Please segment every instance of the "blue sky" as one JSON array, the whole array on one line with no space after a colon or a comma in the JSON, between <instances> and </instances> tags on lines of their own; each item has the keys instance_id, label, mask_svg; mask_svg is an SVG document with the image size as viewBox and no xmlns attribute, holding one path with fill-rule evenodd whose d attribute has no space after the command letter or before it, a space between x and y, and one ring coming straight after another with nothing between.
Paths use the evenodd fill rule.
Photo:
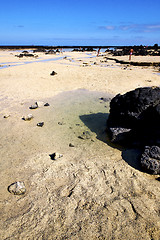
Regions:
<instances>
[{"instance_id":1,"label":"blue sky","mask_svg":"<svg viewBox=\"0 0 160 240\"><path fill-rule=\"evenodd\" d=\"M6 1L2 0L0 7L0 45L142 45L153 45L157 42L160 46L160 0L88 0L22 0Z\"/></svg>"}]
</instances>

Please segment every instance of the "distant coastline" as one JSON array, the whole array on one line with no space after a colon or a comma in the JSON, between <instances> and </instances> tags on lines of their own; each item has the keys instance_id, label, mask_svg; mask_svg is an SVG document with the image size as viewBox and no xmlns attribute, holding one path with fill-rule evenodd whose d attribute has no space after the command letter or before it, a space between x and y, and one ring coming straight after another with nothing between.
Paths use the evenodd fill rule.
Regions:
<instances>
[{"instance_id":1,"label":"distant coastline","mask_svg":"<svg viewBox=\"0 0 160 240\"><path fill-rule=\"evenodd\" d=\"M65 46L66 45L60 46L50 46L46 45L48 46L42 45L0 45L0 49L36 49L40 48L49 49L66 48L66 49L69 48L67 49L74 48L100 48L104 49L111 48L121 49L126 48L130 49L132 47L133 47L134 46L127 46L123 45L124 46L110 45L103 46L99 45L90 45L92 46L86 45L85 46L81 45ZM153 48L154 50L154 45L152 46L147 46L148 49L152 49ZM143 45L134 45L135 48L136 46L138 48L142 46Z\"/></svg>"}]
</instances>

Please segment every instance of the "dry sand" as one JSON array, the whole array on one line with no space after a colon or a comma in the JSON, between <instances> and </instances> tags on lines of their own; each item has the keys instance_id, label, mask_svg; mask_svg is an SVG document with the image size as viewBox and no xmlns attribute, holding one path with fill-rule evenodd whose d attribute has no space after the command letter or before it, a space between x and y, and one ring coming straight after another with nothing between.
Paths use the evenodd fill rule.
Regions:
<instances>
[{"instance_id":1,"label":"dry sand","mask_svg":"<svg viewBox=\"0 0 160 240\"><path fill-rule=\"evenodd\" d=\"M1 218L0 239L54 240L71 239L78 240L95 239L105 239L160 240L160 187L159 176L152 176L142 172L138 161L140 152L135 149L122 149L111 145L105 132L106 122L109 112L109 101L105 102L99 98L111 99L115 94L122 93L139 87L160 85L160 77L157 73L157 69L141 67L126 67L104 58L106 54L96 57L96 53L85 53L67 52L55 55L47 55L38 52L38 58L24 58L20 59L14 56L18 53L14 51L0 51L0 65L4 67L0 68L0 134L1 138L0 147L1 158L0 167L1 174L0 197ZM7 188L12 182L23 181L26 187L26 194L19 196L14 195L8 192ZM51 104L47 107L43 106L34 110L28 108L37 101ZM56 160L51 160L49 154L60 152L64 156ZM35 117L30 121L23 121L21 117L30 113ZM44 122L44 127L37 127L37 122ZM145 61L148 57L139 57L138 61ZM55 71L58 75L50 76L51 71ZM10 114L8 118L3 117ZM69 144L75 146L70 148Z\"/></svg>"}]
</instances>

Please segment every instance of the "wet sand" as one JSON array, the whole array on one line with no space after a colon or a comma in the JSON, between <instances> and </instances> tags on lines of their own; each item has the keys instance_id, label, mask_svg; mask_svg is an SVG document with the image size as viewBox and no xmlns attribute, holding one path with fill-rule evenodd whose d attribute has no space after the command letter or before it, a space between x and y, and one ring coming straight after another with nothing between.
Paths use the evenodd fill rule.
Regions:
<instances>
[{"instance_id":1,"label":"wet sand","mask_svg":"<svg viewBox=\"0 0 160 240\"><path fill-rule=\"evenodd\" d=\"M160 236L160 217L159 212L160 200L158 176L152 176L141 171L138 159L140 152L136 149L123 149L116 146L112 146L106 134L106 122L109 112L109 101L115 94L122 93L139 87L160 85L160 76L156 74L157 69L140 67L125 67L110 60L106 62L104 56L96 57L96 53L84 53L68 52L57 55L46 55L40 53L38 58L27 58L19 59L15 56L16 52L0 51L0 65L17 65L0 68L1 93L0 100L1 168L1 184L0 188L1 212L1 227L0 231L1 239L137 239L153 239L158 240ZM26 188L26 193L21 196L15 196L7 191L7 186L16 181L24 181ZM43 106L33 110L28 108L36 101L47 102L51 105L47 107ZM48 156L56 151L64 156L55 161ZM30 121L23 121L21 117L30 113L35 117ZM37 122L45 122L43 127L37 127ZM57 72L55 76L49 75L53 71ZM6 114L11 115L7 118L3 118Z\"/></svg>"}]
</instances>

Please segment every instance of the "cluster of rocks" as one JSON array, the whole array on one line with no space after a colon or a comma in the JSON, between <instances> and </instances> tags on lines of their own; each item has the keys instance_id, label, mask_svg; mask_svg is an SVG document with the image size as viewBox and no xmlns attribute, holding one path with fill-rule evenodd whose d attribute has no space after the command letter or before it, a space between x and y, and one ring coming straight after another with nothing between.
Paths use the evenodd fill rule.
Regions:
<instances>
[{"instance_id":1,"label":"cluster of rocks","mask_svg":"<svg viewBox=\"0 0 160 240\"><path fill-rule=\"evenodd\" d=\"M43 107L50 106L49 103L40 102L39 100L39 102L35 102L34 104L29 107L29 109L36 109L40 107L42 107L45 106ZM28 121L29 121L34 118L32 114L28 114L28 115L22 117L23 120ZM42 127L44 124L44 122L39 122L41 123L37 123L37 127L38 126Z\"/></svg>"},{"instance_id":2,"label":"cluster of rocks","mask_svg":"<svg viewBox=\"0 0 160 240\"><path fill-rule=\"evenodd\" d=\"M75 48L71 51L74 52L74 51L79 52L85 52L87 51L92 52L97 50L93 49L93 47L89 47L87 48L83 47L81 48Z\"/></svg>"},{"instance_id":3,"label":"cluster of rocks","mask_svg":"<svg viewBox=\"0 0 160 240\"><path fill-rule=\"evenodd\" d=\"M59 54L60 50L58 48L56 49L47 49L43 48L40 48L33 50L33 53L42 52L40 53L51 54L56 54L58 52Z\"/></svg>"},{"instance_id":4,"label":"cluster of rocks","mask_svg":"<svg viewBox=\"0 0 160 240\"><path fill-rule=\"evenodd\" d=\"M51 49L47 51L46 50L45 54L53 54L60 53L60 50L58 49L55 50Z\"/></svg>"},{"instance_id":5,"label":"cluster of rocks","mask_svg":"<svg viewBox=\"0 0 160 240\"><path fill-rule=\"evenodd\" d=\"M146 171L153 174L160 174L160 123L160 87L145 87L143 88L138 88L123 95L118 94L111 100L110 105L110 113L107 122L107 128L110 138L113 143L117 143L122 145L127 144L136 146L144 149L144 153L142 155L140 160L142 168Z\"/></svg>"},{"instance_id":6,"label":"cluster of rocks","mask_svg":"<svg viewBox=\"0 0 160 240\"><path fill-rule=\"evenodd\" d=\"M22 181L17 181L13 183L8 186L8 190L11 194L18 195L22 195L26 193L26 187L24 182ZM63 154L62 154L55 152L51 154L49 154L50 159L56 161L54 160L58 160L58 159L63 157Z\"/></svg>"},{"instance_id":7,"label":"cluster of rocks","mask_svg":"<svg viewBox=\"0 0 160 240\"><path fill-rule=\"evenodd\" d=\"M114 56L122 56L129 55L130 50L132 47L133 51L133 55L138 56L148 56L146 55L153 56L160 56L160 49L157 47L152 47L154 48L148 47L146 47L141 45L141 46L126 47L126 46L121 48L117 48L114 50L106 50L106 52L110 53Z\"/></svg>"},{"instance_id":8,"label":"cluster of rocks","mask_svg":"<svg viewBox=\"0 0 160 240\"><path fill-rule=\"evenodd\" d=\"M33 53L42 52L40 53L45 53L46 51L46 49L44 48L36 48L38 49L34 49L33 52Z\"/></svg>"},{"instance_id":9,"label":"cluster of rocks","mask_svg":"<svg viewBox=\"0 0 160 240\"><path fill-rule=\"evenodd\" d=\"M26 50L19 54L20 55L15 55L15 56L20 58L27 57L33 57L37 58L39 56L34 54L34 53L38 53L39 51L39 53L52 54L60 53L60 50L58 49L51 49L39 48L34 50L33 49L33 53L30 53L27 51Z\"/></svg>"},{"instance_id":10,"label":"cluster of rocks","mask_svg":"<svg viewBox=\"0 0 160 240\"><path fill-rule=\"evenodd\" d=\"M35 55L31 53L26 52L28 51L23 51L23 53L18 54L20 55L15 55L15 56L20 58L27 57L33 57L37 58L38 56L39 55Z\"/></svg>"},{"instance_id":11,"label":"cluster of rocks","mask_svg":"<svg viewBox=\"0 0 160 240\"><path fill-rule=\"evenodd\" d=\"M26 188L24 182L20 181L18 181L13 183L8 186L8 191L13 194L16 195L22 195L26 193ZM32 105L28 108L31 109L36 109L40 107L46 106L50 106L49 103L39 102L34 102L36 103ZM50 159L53 160L58 160L58 159L63 157L63 155L59 153L55 152L51 154L49 154ZM28 114L28 115L22 117L22 120L29 121L34 118L32 114ZM38 123L37 124L38 127L43 127L44 123L45 122L40 122ZM7 118L11 115L4 115L4 118Z\"/></svg>"},{"instance_id":12,"label":"cluster of rocks","mask_svg":"<svg viewBox=\"0 0 160 240\"><path fill-rule=\"evenodd\" d=\"M51 50L46 51L45 54L56 54L57 51L51 49Z\"/></svg>"}]
</instances>

